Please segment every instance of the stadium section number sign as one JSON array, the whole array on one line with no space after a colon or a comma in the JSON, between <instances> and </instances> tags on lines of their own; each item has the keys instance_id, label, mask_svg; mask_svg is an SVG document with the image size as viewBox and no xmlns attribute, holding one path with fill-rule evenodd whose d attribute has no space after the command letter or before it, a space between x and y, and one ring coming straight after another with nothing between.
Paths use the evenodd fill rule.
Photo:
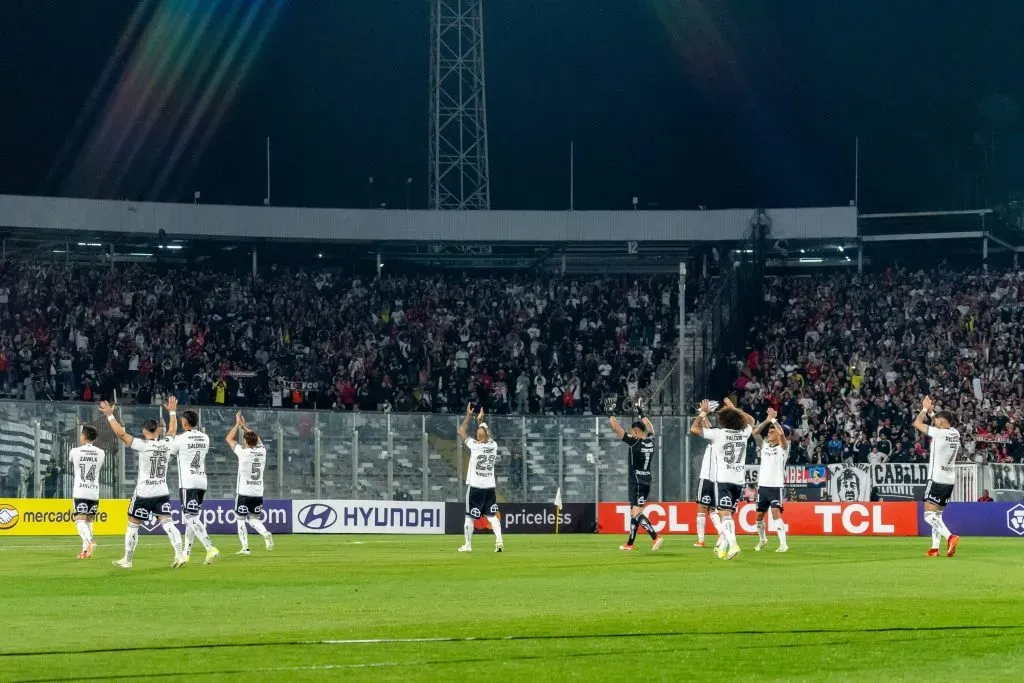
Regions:
<instances>
[{"instance_id":1,"label":"stadium section number sign","mask_svg":"<svg viewBox=\"0 0 1024 683\"><path fill-rule=\"evenodd\" d=\"M293 500L292 505L292 528L294 533L337 534L443 534L445 530L445 503L396 501L299 500Z\"/></svg>"},{"instance_id":2,"label":"stadium section number sign","mask_svg":"<svg viewBox=\"0 0 1024 683\"><path fill-rule=\"evenodd\" d=\"M915 503L848 503L806 502L808 503L786 503L784 517L788 532L794 535L854 535L877 536L918 536L919 505ZM667 502L649 504L643 509L658 533L679 534L694 534L697 507L695 503ZM628 533L629 505L624 503L602 503L599 507L598 533ZM746 534L756 533L755 519L756 505L744 502L737 510L737 531Z\"/></svg>"}]
</instances>

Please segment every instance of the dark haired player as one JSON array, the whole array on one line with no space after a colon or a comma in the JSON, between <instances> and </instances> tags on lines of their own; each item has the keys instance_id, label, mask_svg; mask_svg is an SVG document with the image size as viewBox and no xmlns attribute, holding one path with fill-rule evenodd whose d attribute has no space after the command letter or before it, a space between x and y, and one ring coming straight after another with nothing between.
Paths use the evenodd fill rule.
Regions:
<instances>
[{"instance_id":1,"label":"dark haired player","mask_svg":"<svg viewBox=\"0 0 1024 683\"><path fill-rule=\"evenodd\" d=\"M638 528L642 527L652 539L652 550L657 550L661 547L663 538L657 534L650 521L642 510L647 502L652 482L651 464L655 451L653 423L640 412L640 420L632 423L628 435L613 415L609 419L609 424L615 433L629 448L628 473L628 491L631 521L628 541L619 550L633 551Z\"/></svg>"},{"instance_id":2,"label":"dark haired player","mask_svg":"<svg viewBox=\"0 0 1024 683\"><path fill-rule=\"evenodd\" d=\"M931 426L926 424L926 419L933 406L932 400L927 395L922 401L922 409L915 419L914 426L918 431L930 437L929 464L929 478L924 495L924 520L932 528L932 545L926 556L937 557L941 540L946 538L947 546L946 557L953 557L960 540L959 536L951 533L944 523L942 513L953 492L955 481L955 462L961 443L959 431L951 426L952 416L947 410L934 413Z\"/></svg>"},{"instance_id":3,"label":"dark haired player","mask_svg":"<svg viewBox=\"0 0 1024 683\"><path fill-rule=\"evenodd\" d=\"M760 463L756 503L756 526L759 538L755 551L759 552L767 546L765 515L770 509L780 543L777 552L787 552L788 548L785 525L782 519L786 464L789 455L790 445L784 427L777 422L775 410L768 408L767 419L753 429L753 437L760 450ZM768 425L768 439L762 439L761 432Z\"/></svg>"},{"instance_id":4,"label":"dark haired player","mask_svg":"<svg viewBox=\"0 0 1024 683\"><path fill-rule=\"evenodd\" d=\"M264 492L263 477L267 454L264 446L256 432L248 428L242 415L238 411L235 424L226 437L226 441L229 447L238 458L238 472L235 510L237 517L237 529L242 548L237 554L242 555L250 555L246 523L264 538L267 551L272 551L274 547L272 534L268 531L260 518L263 512ZM244 446L236 442L239 429L243 432L242 438Z\"/></svg>"},{"instance_id":5,"label":"dark haired player","mask_svg":"<svg viewBox=\"0 0 1024 683\"><path fill-rule=\"evenodd\" d=\"M755 419L737 407L727 398L723 400L723 408L717 412L719 429L705 428L707 415L711 410L709 402L703 401L698 415L691 426L690 432L709 441L712 447L712 476L716 490L714 503L721 519L722 534L726 548L716 547L716 552L721 559L734 559L741 551L736 541L735 522L733 518L745 481L744 461L747 441L751 435Z\"/></svg>"},{"instance_id":6,"label":"dark haired player","mask_svg":"<svg viewBox=\"0 0 1024 683\"><path fill-rule=\"evenodd\" d=\"M488 426L484 420L484 411L482 406L477 416L476 438L468 438L468 425L473 413L472 404L468 404L464 419L458 429L458 434L470 451L470 457L466 479L467 488L464 527L464 545L459 548L457 552L471 552L475 521L484 515L490 524L495 537L495 552L503 552L503 540L496 496L495 464L498 458L497 444L492 438Z\"/></svg>"},{"instance_id":7,"label":"dark haired player","mask_svg":"<svg viewBox=\"0 0 1024 683\"><path fill-rule=\"evenodd\" d=\"M198 538L206 550L205 564L210 565L220 554L217 548L213 546L200 515L207 487L207 476L205 470L205 460L210 447L210 439L206 434L198 430L199 416L197 412L192 410L184 410L181 416L181 423L184 430L173 438L170 454L177 457L182 521L185 527L184 552L186 564L189 560L194 539ZM170 412L170 422L172 433L175 425L176 413Z\"/></svg>"},{"instance_id":8,"label":"dark haired player","mask_svg":"<svg viewBox=\"0 0 1024 683\"><path fill-rule=\"evenodd\" d=\"M105 459L105 452L94 445L98 435L96 428L89 425L82 425L79 439L79 446L71 449L69 456L69 464L74 476L73 493L73 512L75 524L82 541L82 550L77 558L86 559L91 557L96 547L92 525L98 511L100 489L99 484L99 474Z\"/></svg>"},{"instance_id":9,"label":"dark haired player","mask_svg":"<svg viewBox=\"0 0 1024 683\"><path fill-rule=\"evenodd\" d=\"M169 459L170 439L160 437L160 424L155 420L148 420L143 425L143 439L130 436L114 417L112 405L105 401L100 403L100 410L106 417L115 435L128 447L138 454L138 474L136 488L128 508L128 525L125 538L125 556L112 564L126 570L132 567L133 557L138 541L139 527L148 522L155 521L162 526L176 552L172 566L178 568L184 564L182 538L171 517L171 507L169 491L166 480ZM177 401L172 396L167 408L173 412ZM173 429L168 434L173 437Z\"/></svg>"}]
</instances>

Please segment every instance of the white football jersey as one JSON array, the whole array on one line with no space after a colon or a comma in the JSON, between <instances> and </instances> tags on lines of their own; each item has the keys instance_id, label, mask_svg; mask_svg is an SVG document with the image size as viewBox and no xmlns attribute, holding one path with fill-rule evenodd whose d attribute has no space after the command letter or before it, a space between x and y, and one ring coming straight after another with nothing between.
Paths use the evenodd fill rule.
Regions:
<instances>
[{"instance_id":1,"label":"white football jersey","mask_svg":"<svg viewBox=\"0 0 1024 683\"><path fill-rule=\"evenodd\" d=\"M760 454L761 462L759 470L758 485L765 487L780 488L785 485L785 479L786 465L789 455L790 448L788 442L785 448L779 445L772 445L766 439L762 446Z\"/></svg>"},{"instance_id":2,"label":"white football jersey","mask_svg":"<svg viewBox=\"0 0 1024 683\"><path fill-rule=\"evenodd\" d=\"M706 447L702 458L699 477L701 479L712 480L711 474L712 448L710 442Z\"/></svg>"},{"instance_id":3,"label":"white football jersey","mask_svg":"<svg viewBox=\"0 0 1024 683\"><path fill-rule=\"evenodd\" d=\"M937 483L951 485L955 484L955 462L961 443L960 434L955 428L941 429L929 425L927 435L931 438L928 474L929 479Z\"/></svg>"},{"instance_id":4,"label":"white football jersey","mask_svg":"<svg viewBox=\"0 0 1024 683\"><path fill-rule=\"evenodd\" d=\"M169 492L166 479L170 454L171 440L167 437L155 440L148 440L137 438L133 438L130 448L138 453L138 474L135 494L136 498L148 498L168 496Z\"/></svg>"},{"instance_id":5,"label":"white football jersey","mask_svg":"<svg viewBox=\"0 0 1024 683\"><path fill-rule=\"evenodd\" d=\"M465 442L471 453L466 481L467 485L474 488L488 489L496 487L495 470L495 464L498 458L497 445L495 441L480 442L472 438L468 438Z\"/></svg>"},{"instance_id":6,"label":"white football jersey","mask_svg":"<svg viewBox=\"0 0 1024 683\"><path fill-rule=\"evenodd\" d=\"M717 429L703 429L703 436L710 442L712 449L712 458L710 470L711 479L719 483L727 483L741 486L745 484L745 474L744 465L747 441L752 433L752 426L746 425L743 430Z\"/></svg>"},{"instance_id":7,"label":"white football jersey","mask_svg":"<svg viewBox=\"0 0 1024 683\"><path fill-rule=\"evenodd\" d=\"M178 434L174 437L171 449L171 455L176 456L179 476L179 486L183 489L207 489L207 476L205 470L205 460L210 447L210 440L208 435L197 430L190 430Z\"/></svg>"},{"instance_id":8,"label":"white football jersey","mask_svg":"<svg viewBox=\"0 0 1024 683\"><path fill-rule=\"evenodd\" d=\"M261 442L256 447L250 448L237 443L233 451L238 458L237 494L246 496L259 497L264 496L264 486L263 477L267 454L265 447Z\"/></svg>"},{"instance_id":9,"label":"white football jersey","mask_svg":"<svg viewBox=\"0 0 1024 683\"><path fill-rule=\"evenodd\" d=\"M79 447L72 448L69 455L69 462L74 478L72 498L76 499L99 500L99 474L105 459L105 451L91 444L87 444Z\"/></svg>"}]
</instances>

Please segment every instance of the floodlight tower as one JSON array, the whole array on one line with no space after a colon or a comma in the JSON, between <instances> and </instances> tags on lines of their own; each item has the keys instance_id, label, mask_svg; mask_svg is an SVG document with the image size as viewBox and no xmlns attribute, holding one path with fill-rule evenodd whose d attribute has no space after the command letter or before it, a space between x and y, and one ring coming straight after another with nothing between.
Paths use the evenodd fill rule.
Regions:
<instances>
[{"instance_id":1,"label":"floodlight tower","mask_svg":"<svg viewBox=\"0 0 1024 683\"><path fill-rule=\"evenodd\" d=\"M429 208L440 210L490 209L488 146L487 138L482 0L431 0L430 116Z\"/></svg>"}]
</instances>

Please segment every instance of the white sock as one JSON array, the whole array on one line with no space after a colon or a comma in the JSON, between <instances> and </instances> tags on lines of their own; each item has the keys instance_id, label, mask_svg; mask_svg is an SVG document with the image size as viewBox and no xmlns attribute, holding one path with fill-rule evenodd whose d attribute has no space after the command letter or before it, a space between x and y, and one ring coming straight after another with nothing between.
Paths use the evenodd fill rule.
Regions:
<instances>
[{"instance_id":1,"label":"white sock","mask_svg":"<svg viewBox=\"0 0 1024 683\"><path fill-rule=\"evenodd\" d=\"M192 543L191 539L198 538L207 552L214 547L208 536L205 526L198 517L193 516L186 518L187 531L186 532L186 554L190 553Z\"/></svg>"},{"instance_id":2,"label":"white sock","mask_svg":"<svg viewBox=\"0 0 1024 683\"><path fill-rule=\"evenodd\" d=\"M87 521L86 524L87 524L88 532L90 540L94 540L93 522L91 521Z\"/></svg>"},{"instance_id":3,"label":"white sock","mask_svg":"<svg viewBox=\"0 0 1024 683\"><path fill-rule=\"evenodd\" d=\"M241 543L242 550L249 550L248 541L248 532L246 526L245 518L239 518L237 522L237 531L239 539Z\"/></svg>"},{"instance_id":4,"label":"white sock","mask_svg":"<svg viewBox=\"0 0 1024 683\"><path fill-rule=\"evenodd\" d=\"M175 551L176 555L180 555L183 551L183 544L182 537L176 526L174 524L170 519L167 519L161 524L170 541Z\"/></svg>"},{"instance_id":5,"label":"white sock","mask_svg":"<svg viewBox=\"0 0 1024 683\"><path fill-rule=\"evenodd\" d=\"M780 517L774 519L776 526L776 530L779 540L780 547L788 547L786 529L784 520Z\"/></svg>"},{"instance_id":6,"label":"white sock","mask_svg":"<svg viewBox=\"0 0 1024 683\"><path fill-rule=\"evenodd\" d=\"M718 511L714 511L710 513L710 517L711 521L716 533L721 534L722 530L721 523L721 517Z\"/></svg>"},{"instance_id":7,"label":"white sock","mask_svg":"<svg viewBox=\"0 0 1024 683\"><path fill-rule=\"evenodd\" d=\"M194 541L195 535L191 521L192 517L186 517L184 520L185 525L184 544L184 554L190 556L192 546Z\"/></svg>"},{"instance_id":8,"label":"white sock","mask_svg":"<svg viewBox=\"0 0 1024 683\"><path fill-rule=\"evenodd\" d=\"M705 541L706 514L701 512L697 514L696 522L697 530L698 541L702 543Z\"/></svg>"},{"instance_id":9,"label":"white sock","mask_svg":"<svg viewBox=\"0 0 1024 683\"><path fill-rule=\"evenodd\" d=\"M251 518L251 517L247 520L249 525L263 537L267 539L271 537L270 532L266 528L262 521L258 518Z\"/></svg>"},{"instance_id":10,"label":"white sock","mask_svg":"<svg viewBox=\"0 0 1024 683\"><path fill-rule=\"evenodd\" d=\"M503 545L503 541L500 521L497 516L491 516L487 518L491 525L493 532L495 536L497 545Z\"/></svg>"},{"instance_id":11,"label":"white sock","mask_svg":"<svg viewBox=\"0 0 1024 683\"><path fill-rule=\"evenodd\" d=\"M938 549L938 544L934 537L936 533L943 539L948 539L951 533L945 525L942 519L941 513L933 511L926 511L924 514L924 520L933 528L933 547Z\"/></svg>"},{"instance_id":12,"label":"white sock","mask_svg":"<svg viewBox=\"0 0 1024 683\"><path fill-rule=\"evenodd\" d=\"M942 537L940 533L932 527L931 536L932 540L931 549L938 550L940 546Z\"/></svg>"},{"instance_id":13,"label":"white sock","mask_svg":"<svg viewBox=\"0 0 1024 683\"><path fill-rule=\"evenodd\" d=\"M125 560L130 563L132 562L134 552L138 542L139 526L129 523L125 535Z\"/></svg>"},{"instance_id":14,"label":"white sock","mask_svg":"<svg viewBox=\"0 0 1024 683\"><path fill-rule=\"evenodd\" d=\"M466 516L464 523L464 528L465 546L471 547L472 538L474 530L474 523L472 518Z\"/></svg>"},{"instance_id":15,"label":"white sock","mask_svg":"<svg viewBox=\"0 0 1024 683\"><path fill-rule=\"evenodd\" d=\"M82 547L84 553L91 539L91 535L89 532L88 523L84 520L76 520L76 526L78 533L82 540Z\"/></svg>"},{"instance_id":16,"label":"white sock","mask_svg":"<svg viewBox=\"0 0 1024 683\"><path fill-rule=\"evenodd\" d=\"M767 542L767 537L765 529L766 525L763 519L756 522L756 527L759 538L759 540L762 544Z\"/></svg>"},{"instance_id":17,"label":"white sock","mask_svg":"<svg viewBox=\"0 0 1024 683\"><path fill-rule=\"evenodd\" d=\"M734 521L731 516L722 520L722 524L723 534L730 549L736 547L737 543L736 541Z\"/></svg>"}]
</instances>

